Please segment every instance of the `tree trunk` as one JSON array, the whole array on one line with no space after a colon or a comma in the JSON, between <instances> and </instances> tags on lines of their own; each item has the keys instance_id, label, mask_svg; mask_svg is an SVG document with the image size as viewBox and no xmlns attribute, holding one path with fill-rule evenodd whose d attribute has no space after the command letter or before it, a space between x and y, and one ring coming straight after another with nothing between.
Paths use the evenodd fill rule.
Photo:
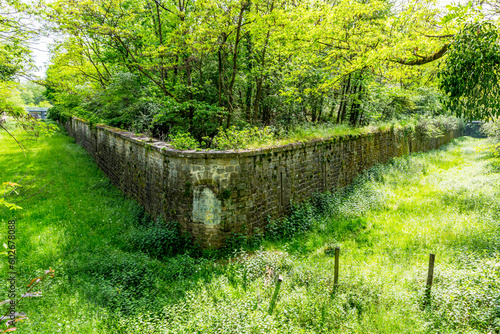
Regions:
<instances>
[{"instance_id":1,"label":"tree trunk","mask_svg":"<svg viewBox=\"0 0 500 334\"><path fill-rule=\"evenodd\" d=\"M345 118L347 103L347 97L350 91L351 74L349 74L347 80L344 85L344 91L343 91L341 103L339 107L338 115L337 119L337 123L341 123L344 122Z\"/></svg>"},{"instance_id":2,"label":"tree trunk","mask_svg":"<svg viewBox=\"0 0 500 334\"><path fill-rule=\"evenodd\" d=\"M256 122L258 117L259 111L259 107L262 96L263 75L262 71L264 70L265 63L265 59L267 47L270 35L270 30L268 30L266 37L266 38L262 52L261 65L261 69L260 74L256 81L256 93L254 103L254 121Z\"/></svg>"},{"instance_id":3,"label":"tree trunk","mask_svg":"<svg viewBox=\"0 0 500 334\"><path fill-rule=\"evenodd\" d=\"M360 84L354 86L353 96L356 101L353 101L351 105L349 122L352 126L356 126L357 121L357 117L359 110L359 106L358 98L357 94L358 94L361 88L361 83L358 83Z\"/></svg>"},{"instance_id":4,"label":"tree trunk","mask_svg":"<svg viewBox=\"0 0 500 334\"><path fill-rule=\"evenodd\" d=\"M245 95L245 117L247 121L252 123L252 115L251 117L252 109L252 104L253 84L249 77L247 79ZM245 35L247 42L246 46L247 50L247 73L251 73L253 68L252 49L251 39L248 33Z\"/></svg>"},{"instance_id":5,"label":"tree trunk","mask_svg":"<svg viewBox=\"0 0 500 334\"><path fill-rule=\"evenodd\" d=\"M243 15L248 5L246 2L241 4L241 6L238 18L238 22L233 52L233 57L232 74L231 78L227 92L228 104L228 112L226 128L229 128L231 123L231 118L234 111L234 103L233 90L236 77L237 69L237 63L240 38L242 25Z\"/></svg>"},{"instance_id":6,"label":"tree trunk","mask_svg":"<svg viewBox=\"0 0 500 334\"><path fill-rule=\"evenodd\" d=\"M222 49L225 43L226 43L227 37L225 33L223 33L222 32L220 45L218 51L218 93L219 107L223 107L222 97L223 87L223 60Z\"/></svg>"}]
</instances>

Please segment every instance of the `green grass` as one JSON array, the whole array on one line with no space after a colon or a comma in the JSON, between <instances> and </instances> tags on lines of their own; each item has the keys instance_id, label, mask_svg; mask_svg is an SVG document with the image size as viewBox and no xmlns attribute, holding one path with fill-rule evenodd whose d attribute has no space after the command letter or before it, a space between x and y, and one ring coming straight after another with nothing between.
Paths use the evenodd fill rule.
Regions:
<instances>
[{"instance_id":1,"label":"green grass","mask_svg":"<svg viewBox=\"0 0 500 334\"><path fill-rule=\"evenodd\" d=\"M395 159L388 164L371 169L343 191L317 196L311 203L302 205L287 219L287 229L272 229L260 247L251 251L238 250L229 258L194 257L183 253L199 254L197 249L188 246L178 255L146 251L147 239L163 240L154 222L149 221L137 204L125 198L107 180L84 150L63 133L29 143L26 158L13 140L0 131L0 180L20 183L23 187L7 198L24 208L17 211L0 210L2 240L6 240L7 220L17 218L17 276L19 292L33 277L52 266L57 275L43 284L43 297L23 301L18 310L27 314L28 319L18 326L21 333L374 333L478 333L497 332L500 328L500 164L473 149L484 142L462 137L440 150ZM428 256L431 252L436 254L435 278L430 306L424 307L423 302ZM334 263L331 249L341 246L340 285L335 294L331 295ZM277 273L284 275L284 280L273 316L267 313ZM2 278L0 298L6 299L7 282ZM7 260L3 255L0 264L4 278L7 271ZM296 233L289 232L302 228L306 232Z\"/></svg>"}]
</instances>

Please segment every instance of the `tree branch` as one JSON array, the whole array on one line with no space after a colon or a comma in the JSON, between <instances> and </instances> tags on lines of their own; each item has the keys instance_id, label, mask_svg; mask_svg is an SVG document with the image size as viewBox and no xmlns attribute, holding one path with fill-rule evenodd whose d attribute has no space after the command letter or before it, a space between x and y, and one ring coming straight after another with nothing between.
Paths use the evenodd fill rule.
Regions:
<instances>
[{"instance_id":1,"label":"tree branch","mask_svg":"<svg viewBox=\"0 0 500 334\"><path fill-rule=\"evenodd\" d=\"M16 139L14 135L7 130L4 126L0 124L0 129L1 127L4 131L8 132L6 133L11 136L16 142L21 149L25 157L26 157L26 152L25 154L24 146Z\"/></svg>"},{"instance_id":2,"label":"tree branch","mask_svg":"<svg viewBox=\"0 0 500 334\"><path fill-rule=\"evenodd\" d=\"M449 44L445 44L440 50L429 56L417 56L422 58L421 59L413 60L395 59L391 59L392 62L395 62L404 65L412 66L415 65L422 65L436 60L444 56L448 50L449 46Z\"/></svg>"},{"instance_id":3,"label":"tree branch","mask_svg":"<svg viewBox=\"0 0 500 334\"><path fill-rule=\"evenodd\" d=\"M421 34L424 36L430 38L450 38L455 36L455 34L439 35L433 35Z\"/></svg>"}]
</instances>

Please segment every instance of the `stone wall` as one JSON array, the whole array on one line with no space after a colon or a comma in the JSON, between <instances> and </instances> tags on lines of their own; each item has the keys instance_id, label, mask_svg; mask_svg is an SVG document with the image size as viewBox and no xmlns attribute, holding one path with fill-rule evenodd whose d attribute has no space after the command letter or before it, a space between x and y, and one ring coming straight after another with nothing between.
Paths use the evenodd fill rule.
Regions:
<instances>
[{"instance_id":1,"label":"stone wall","mask_svg":"<svg viewBox=\"0 0 500 334\"><path fill-rule=\"evenodd\" d=\"M346 186L361 172L377 164L383 163L396 156L434 149L461 135L461 130L450 130L441 138L429 138L418 129L414 132L402 130L390 130L362 135L352 135L264 149L236 151L184 151L174 150L166 143L106 126L91 127L81 119L73 118L65 124L68 133L92 155L98 165L117 187L144 206L149 213L156 217L162 216L169 220L179 221L183 230L188 232L205 247L219 247L230 232L252 231L256 228L264 229L268 217L275 218L283 216L287 211L291 202L299 202L310 197L315 193Z\"/></svg>"}]
</instances>

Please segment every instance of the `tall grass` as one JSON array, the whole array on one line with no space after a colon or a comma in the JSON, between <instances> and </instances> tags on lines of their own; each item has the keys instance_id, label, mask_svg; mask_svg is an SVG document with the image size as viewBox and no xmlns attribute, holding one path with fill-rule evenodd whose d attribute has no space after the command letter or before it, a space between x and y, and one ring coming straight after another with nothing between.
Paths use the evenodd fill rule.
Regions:
<instances>
[{"instance_id":1,"label":"tall grass","mask_svg":"<svg viewBox=\"0 0 500 334\"><path fill-rule=\"evenodd\" d=\"M500 330L500 256L499 247L500 170L498 162L473 149L483 142L467 138L458 139L440 150L395 159L368 171L344 190L317 195L309 202L297 206L285 221L272 223L260 247L252 251L236 248L225 258L209 258L187 242L171 223L151 221L136 203L123 197L97 168L89 156L66 135L58 134L27 145L29 149L25 159L15 143L4 135L0 139L0 180L18 182L24 186L8 197L24 208L18 211L1 211L2 237L5 241L7 219L15 217L18 223L18 283L20 287L43 268L54 267L57 276L42 291L43 295L20 306L29 318L18 326L21 333L369 333L486 333ZM430 306L422 305L429 252L436 253L435 279ZM340 286L332 296L334 259L331 252L337 246L341 247ZM284 279L273 316L267 313L277 274L282 274ZM5 299L6 280L2 279L0 297ZM4 278L7 270L5 258L0 264Z\"/></svg>"}]
</instances>

